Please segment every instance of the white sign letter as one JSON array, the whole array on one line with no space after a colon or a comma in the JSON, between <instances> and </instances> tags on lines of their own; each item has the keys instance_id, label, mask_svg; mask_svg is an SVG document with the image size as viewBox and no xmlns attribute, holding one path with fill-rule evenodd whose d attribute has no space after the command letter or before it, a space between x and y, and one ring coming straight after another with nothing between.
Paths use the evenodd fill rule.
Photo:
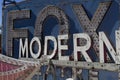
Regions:
<instances>
[{"instance_id":1,"label":"white sign letter","mask_svg":"<svg viewBox=\"0 0 120 80\"><path fill-rule=\"evenodd\" d=\"M30 52L32 57L36 59L40 56L41 50L41 45L40 41L38 37L35 37L31 40L30 45ZM33 51L33 50L32 46L34 42L37 42L38 44L38 48L39 46L38 51L39 52L35 53Z\"/></svg>"},{"instance_id":2,"label":"white sign letter","mask_svg":"<svg viewBox=\"0 0 120 80\"><path fill-rule=\"evenodd\" d=\"M117 55L116 58L118 62L119 60L118 64L120 64L120 30L119 30L115 32L116 36L116 47Z\"/></svg>"},{"instance_id":3,"label":"white sign letter","mask_svg":"<svg viewBox=\"0 0 120 80\"><path fill-rule=\"evenodd\" d=\"M59 60L69 60L69 56L62 56L62 50L67 50L68 48L68 46L66 45L62 45L62 40L63 40L67 39L66 40L68 39L68 35L59 35L58 38L58 54ZM65 42L66 41L64 41L64 42Z\"/></svg>"},{"instance_id":4,"label":"white sign letter","mask_svg":"<svg viewBox=\"0 0 120 80\"><path fill-rule=\"evenodd\" d=\"M55 38L56 37L50 36L46 36L45 39L44 52L44 54L45 56L46 54L48 59L52 59L55 55L57 48L57 42ZM51 55L47 55L47 48L48 42L50 40L52 40L54 43L54 49L52 53L51 54Z\"/></svg>"},{"instance_id":5,"label":"white sign letter","mask_svg":"<svg viewBox=\"0 0 120 80\"><path fill-rule=\"evenodd\" d=\"M92 61L88 55L86 51L90 48L91 44L91 40L89 36L88 35L84 33L79 33L81 34L73 34L74 44L74 60L77 61L78 61L77 53L79 50L84 57L87 62L92 62ZM77 39L79 38L83 38L87 40L86 43L87 41L86 45L82 46L78 46L77 43Z\"/></svg>"},{"instance_id":6,"label":"white sign letter","mask_svg":"<svg viewBox=\"0 0 120 80\"><path fill-rule=\"evenodd\" d=\"M25 50L26 52L26 58L28 58L28 39L26 38L24 43L24 47L23 44L22 39L20 39L19 50L19 58L23 57L21 56L21 52L22 50L22 55L25 56Z\"/></svg>"},{"instance_id":7,"label":"white sign letter","mask_svg":"<svg viewBox=\"0 0 120 80\"><path fill-rule=\"evenodd\" d=\"M110 53L111 56L116 64L120 64L120 57L117 57L120 55L119 52L120 54L119 48L120 50L119 46L120 42L118 41L120 41L119 36L120 36L119 32L120 34L120 32L116 31L116 48L117 54L115 51L110 42L106 36L104 32L99 32L99 38L100 52L100 62L103 63L105 62L104 57L105 56L104 53L105 55L104 50L104 44L105 44L107 48ZM118 35L118 34L119 34L119 35Z\"/></svg>"}]
</instances>

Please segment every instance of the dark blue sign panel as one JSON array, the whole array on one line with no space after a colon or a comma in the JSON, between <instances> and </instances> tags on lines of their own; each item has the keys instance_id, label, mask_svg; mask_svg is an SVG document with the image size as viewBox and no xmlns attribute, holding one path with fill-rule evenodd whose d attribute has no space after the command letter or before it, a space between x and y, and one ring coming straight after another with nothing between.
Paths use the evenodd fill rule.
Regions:
<instances>
[{"instance_id":1,"label":"dark blue sign panel","mask_svg":"<svg viewBox=\"0 0 120 80\"><path fill-rule=\"evenodd\" d=\"M24 45L25 43L25 39L28 38L28 44L26 52L28 52L28 57L31 58L34 56L30 55L31 52L30 45L29 43L32 41L33 37L39 37L41 42L42 48L41 53L44 53L43 48L44 50L45 40L45 36L53 36L58 39L58 35L63 35L67 34L69 35L68 46L68 50L62 53L65 53L61 55L70 56L71 56L73 52L74 49L73 44L74 46L73 39L73 34L82 33L86 33L90 36L92 44L91 48L87 51L90 57L93 62L98 62L99 60L99 51L100 53L99 46L99 32L105 32L105 33L111 42L114 47L116 46L115 33L116 30L119 30L120 25L120 21L119 4L120 4L119 0L27 0L14 5L12 4L3 9L3 26L2 49L2 53L5 55L10 56L14 58L19 58L20 56L20 38L24 39L23 40ZM116 80L118 79L117 75L119 74L115 72L110 72L104 71L100 70L102 71L99 71L99 79L102 80ZM61 78L61 75L59 67L55 70L56 80L64 80L71 77L72 76L71 67L70 69L66 68L65 73L63 78ZM36 80L37 77L39 77L39 80L43 79L45 75L44 74L47 66L43 66L42 69L42 76L35 75L32 80ZM87 80L89 79L88 74L88 70L83 70L82 74L83 78L83 80ZM106 63L110 58L112 60L109 62L116 62L110 57L112 57L109 53L109 49L107 52L107 50L105 51L109 54L105 56ZM77 61L78 60L86 61L85 60L91 61L89 59L85 58L86 57L82 55L78 55ZM53 50L54 46L52 41L50 41L48 45L48 47L49 51ZM85 46L83 45L87 42L83 39L78 40L78 45L80 45ZM39 48L39 45L36 46L34 43L33 52L37 54ZM51 74L47 76L47 80L53 80L53 75ZM58 58L59 53L56 53L55 60L57 55ZM37 58L41 58L40 57L42 54L37 57ZM69 58L72 60L72 57ZM64 44L64 40L63 43L61 44Z\"/></svg>"}]
</instances>

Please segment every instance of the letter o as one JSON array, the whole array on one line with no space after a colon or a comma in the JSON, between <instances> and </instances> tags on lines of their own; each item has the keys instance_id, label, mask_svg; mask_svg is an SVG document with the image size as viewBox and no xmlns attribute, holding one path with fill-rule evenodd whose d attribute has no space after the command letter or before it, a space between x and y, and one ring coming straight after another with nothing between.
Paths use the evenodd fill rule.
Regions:
<instances>
[{"instance_id":1,"label":"letter o","mask_svg":"<svg viewBox=\"0 0 120 80\"><path fill-rule=\"evenodd\" d=\"M30 45L30 53L32 57L36 59L40 56L41 50L41 45L40 41L38 37L35 37L31 40ZM33 43L36 42L38 43L38 48L39 46L38 52L35 54L32 49Z\"/></svg>"}]
</instances>

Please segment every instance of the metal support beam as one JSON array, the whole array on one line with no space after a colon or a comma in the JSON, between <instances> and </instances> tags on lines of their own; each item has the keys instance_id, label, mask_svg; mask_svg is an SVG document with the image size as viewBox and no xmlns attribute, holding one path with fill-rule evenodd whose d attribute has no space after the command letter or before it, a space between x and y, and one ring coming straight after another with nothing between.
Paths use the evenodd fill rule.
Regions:
<instances>
[{"instance_id":1,"label":"metal support beam","mask_svg":"<svg viewBox=\"0 0 120 80\"><path fill-rule=\"evenodd\" d=\"M62 61L56 60L52 60L53 65L57 66L61 66L75 68L83 69L94 70L104 70L109 71L120 72L120 65L119 65L112 63L106 63L92 62L86 62L72 61ZM46 64L45 62L44 64Z\"/></svg>"},{"instance_id":2,"label":"metal support beam","mask_svg":"<svg viewBox=\"0 0 120 80\"><path fill-rule=\"evenodd\" d=\"M55 66L61 66L65 68L66 67L76 68L81 69L95 70L102 70L109 71L120 72L120 65L113 63L107 63L93 62L87 62L81 61L83 62L79 61L72 61L58 60L51 60L52 64ZM49 64L49 60L47 60L43 62L43 60L38 60L40 59L37 60L35 61L40 63L38 64L47 65ZM33 62L34 60L30 58L28 59L26 59L22 58L23 62L25 60L29 62Z\"/></svg>"}]
</instances>

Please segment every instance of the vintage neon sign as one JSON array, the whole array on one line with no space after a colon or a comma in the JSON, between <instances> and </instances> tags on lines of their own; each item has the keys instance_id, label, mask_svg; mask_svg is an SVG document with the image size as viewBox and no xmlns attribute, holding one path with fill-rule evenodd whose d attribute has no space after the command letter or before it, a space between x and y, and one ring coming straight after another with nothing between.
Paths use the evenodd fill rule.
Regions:
<instances>
[{"instance_id":1,"label":"vintage neon sign","mask_svg":"<svg viewBox=\"0 0 120 80\"><path fill-rule=\"evenodd\" d=\"M30 45L28 48L28 40L26 37L28 37L28 33L27 29L14 29L14 25L13 27L14 22L12 22L16 19L30 18L30 10L12 11L8 13L8 31L7 36L8 34L7 43L7 53L11 53L7 55L12 56L12 51L13 46L12 41L15 38L21 38L20 41L19 53L19 57L21 57L21 53L24 57L25 54L28 58L28 49L29 47L30 49L30 53L33 58L37 58L40 56L41 52L41 46L42 46L40 41L41 39L41 34L44 20L49 16L54 16L58 19L60 27L60 34L56 41L55 37L51 36L46 36L45 39L44 51L44 55L47 55L50 60L54 56L57 49L58 49L58 53L59 60L69 60L69 57L67 56L62 56L61 53L62 53L61 50L68 50L68 45L63 45L61 44L61 40L68 40L68 27L69 25L67 17L63 10L55 6L48 6L44 8L38 15L35 25L35 31L34 35L35 37L31 40ZM88 29L88 34L84 33L73 34L74 52L74 60L77 61L78 61L77 53L78 51L81 52L87 62L92 62L86 51L91 47L91 41L90 37L92 37L93 41L93 46L92 46L100 57L100 62L102 63L106 62L104 60L104 45L102 44L105 44L112 57L116 64L120 64L120 59L119 54L120 56L119 43L120 45L119 36L119 31L116 31L116 52L110 42L106 36L104 32L99 32L99 36L96 32L96 31L98 27L108 10L110 5L110 2L106 2L104 3L100 3L100 4L92 19L90 20L84 10L82 6L83 5L73 5L73 8L77 16L78 15L79 15L78 18L82 26L86 33ZM47 48L48 40L49 40L53 41L54 45L54 50L53 50L51 55L48 55L47 52ZM83 46L77 46L78 43L76 41L77 38L83 38L88 42ZM38 49L38 51L35 55L34 52L32 49L34 41L35 43L36 41L39 46ZM25 41L25 43L23 45L22 38L26 38ZM92 28L89 30L88 26L89 27ZM99 12L100 11L102 12ZM57 47L58 45L58 48Z\"/></svg>"},{"instance_id":2,"label":"vintage neon sign","mask_svg":"<svg viewBox=\"0 0 120 80\"><path fill-rule=\"evenodd\" d=\"M68 50L68 45L64 45L66 44L62 45L61 42L63 40L68 40L68 35L59 35L56 41L55 37L51 36L46 36L45 38L44 53L43 55L47 55L48 60L49 59L52 59L54 57L57 50L57 46L58 48L58 56L59 60L69 60L69 56L62 56L62 52L60 51L64 50ZM99 44L100 48L99 46L100 54L99 52L100 58L100 62L102 63L106 62L104 60L104 48L106 46L112 57L116 64L120 64L119 62L120 58L120 45L119 47L120 41L120 31L118 30L114 33L116 33L116 49L115 51L109 40L105 34L104 32L99 32ZM78 61L78 55L77 57L78 52L82 52L81 53L84 57L87 62L92 62L92 61L88 54L87 53L87 49L88 51L91 46L91 39L89 35L85 33L76 33L78 34L73 34L73 40L74 52L73 50L74 54L74 60L77 61ZM40 39L37 37L35 37L31 40L30 45L30 53L32 57L36 59L40 56L41 52L41 46L44 47L41 44ZM28 40L26 37L24 45L21 38L20 40L19 55L20 58L22 54L24 56L26 54L28 58ZM54 48L50 56L49 54L48 56L47 52L48 42L49 40L53 41L54 45ZM86 44L83 46L78 46L77 43L78 45L77 39L80 38L84 38L86 40ZM37 43L39 47L38 52L36 53L33 52L32 48L33 46L31 45L35 42L37 42ZM104 45L105 43L105 46Z\"/></svg>"}]
</instances>

